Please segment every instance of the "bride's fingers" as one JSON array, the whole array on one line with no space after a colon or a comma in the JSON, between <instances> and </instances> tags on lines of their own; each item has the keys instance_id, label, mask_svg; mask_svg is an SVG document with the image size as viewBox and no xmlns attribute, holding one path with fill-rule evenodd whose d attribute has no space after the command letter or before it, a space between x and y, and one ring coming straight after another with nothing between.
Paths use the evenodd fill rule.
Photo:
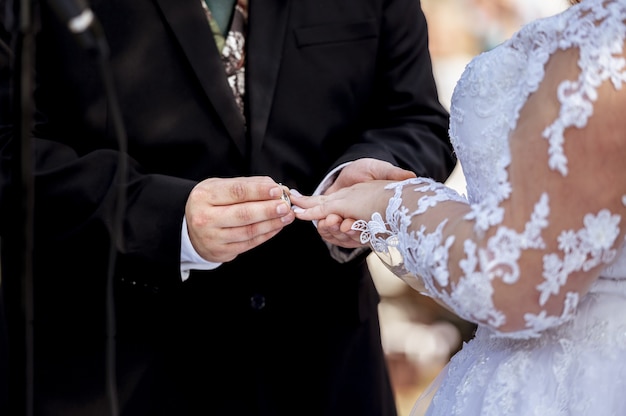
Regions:
<instances>
[{"instance_id":1,"label":"bride's fingers","mask_svg":"<svg viewBox=\"0 0 626 416\"><path fill-rule=\"evenodd\" d=\"M322 208L328 198L322 195L314 196L304 196L298 193L294 193L292 189L291 194L291 202L295 213L306 214L306 217L301 219L319 219L326 216L324 213L325 209ZM311 212L310 210L314 208L317 208Z\"/></svg>"},{"instance_id":2,"label":"bride's fingers","mask_svg":"<svg viewBox=\"0 0 626 416\"><path fill-rule=\"evenodd\" d=\"M293 211L297 218L301 220L305 220L309 221L316 220L320 220L326 218L327 215L322 205L315 205L309 208L305 208L301 206L298 202L293 202Z\"/></svg>"},{"instance_id":3,"label":"bride's fingers","mask_svg":"<svg viewBox=\"0 0 626 416\"><path fill-rule=\"evenodd\" d=\"M297 218L304 220L316 220L327 219L331 216L335 216L343 221L344 215L344 211L350 211L349 207L353 203L340 191L330 195L304 196L292 192L291 201L293 205L293 210ZM341 221L334 219L330 223L338 225Z\"/></svg>"},{"instance_id":4,"label":"bride's fingers","mask_svg":"<svg viewBox=\"0 0 626 416\"><path fill-rule=\"evenodd\" d=\"M321 204L325 199L325 197L321 195L315 196L305 196L292 189L290 192L290 197L293 204L299 207L304 208L310 208Z\"/></svg>"},{"instance_id":5,"label":"bride's fingers","mask_svg":"<svg viewBox=\"0 0 626 416\"><path fill-rule=\"evenodd\" d=\"M330 244L337 245L346 248L355 248L361 246L362 244L359 237L360 233L352 231L347 224L353 223L353 220L346 220L336 215L331 214L327 217L319 221L317 229L321 237Z\"/></svg>"}]
</instances>

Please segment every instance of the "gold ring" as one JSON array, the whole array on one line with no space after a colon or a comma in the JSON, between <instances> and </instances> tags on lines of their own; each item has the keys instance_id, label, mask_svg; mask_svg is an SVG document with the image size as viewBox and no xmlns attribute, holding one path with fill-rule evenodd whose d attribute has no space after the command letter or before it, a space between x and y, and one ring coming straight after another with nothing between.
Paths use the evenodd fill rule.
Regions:
<instances>
[{"instance_id":1,"label":"gold ring","mask_svg":"<svg viewBox=\"0 0 626 416\"><path fill-rule=\"evenodd\" d=\"M280 185L282 189L282 193L281 198L289 207L291 207L291 203L290 199L289 194L285 189L285 187L281 184L283 183L279 183L279 187Z\"/></svg>"}]
</instances>

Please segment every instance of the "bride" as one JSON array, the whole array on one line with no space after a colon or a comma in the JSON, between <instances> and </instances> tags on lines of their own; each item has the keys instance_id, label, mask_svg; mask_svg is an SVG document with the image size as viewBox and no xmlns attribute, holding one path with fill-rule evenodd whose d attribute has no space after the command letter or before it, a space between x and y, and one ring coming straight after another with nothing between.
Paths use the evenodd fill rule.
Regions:
<instances>
[{"instance_id":1,"label":"bride","mask_svg":"<svg viewBox=\"0 0 626 416\"><path fill-rule=\"evenodd\" d=\"M372 181L324 196L291 195L299 220L316 220L319 233L329 242L351 248L366 243L408 284L478 326L477 335L454 356L432 387L432 394L417 401L415 414L428 404L427 415L453 416L458 415L626 415L626 251L624 247L626 222L626 0L583 0L557 15L532 22L495 49L475 57L462 74L452 96L450 136L467 180L467 197L425 177L398 182ZM339 229L326 225L340 223Z\"/></svg>"}]
</instances>

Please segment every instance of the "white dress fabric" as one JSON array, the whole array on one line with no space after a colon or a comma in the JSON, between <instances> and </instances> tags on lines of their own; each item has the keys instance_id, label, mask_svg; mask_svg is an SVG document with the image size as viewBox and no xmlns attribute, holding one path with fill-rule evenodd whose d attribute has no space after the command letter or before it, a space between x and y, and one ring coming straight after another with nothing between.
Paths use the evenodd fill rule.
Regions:
<instances>
[{"instance_id":1,"label":"white dress fabric","mask_svg":"<svg viewBox=\"0 0 626 416\"><path fill-rule=\"evenodd\" d=\"M478 324L477 335L454 356L426 395L414 406L413 415L421 414L425 407L427 416L586 415L597 416L626 415L626 255L623 248L626 211L626 169L604 184L605 171L596 183L598 198L585 198L571 204L572 192L559 192L560 186L572 186L568 178L580 178L583 157L574 158L575 146L604 151L604 142L594 147L579 140L602 140L595 134L584 135L591 122L598 97L608 89L622 91L626 77L626 63L623 50L626 33L626 0L586 0L561 13L526 25L508 41L476 57L465 69L452 96L450 134L467 181L467 197L423 177L390 185L395 191L384 216L376 213L369 222L357 221L363 242L369 242L382 259L396 249L403 263L391 266L408 283L443 304L462 317ZM527 146L545 147L545 157L530 162L513 152L529 130L517 123L538 108L524 108L531 95L540 89L552 56L575 51L578 70L553 80L556 111L530 117L534 120L545 118L545 126L540 127L541 139ZM436 227L415 227L424 218L462 204L466 206L461 222L443 214ZM535 300L510 308L495 296L503 288L518 288L520 295ZM520 179L516 166L526 166L546 178L529 184ZM423 191L424 197L410 207L405 204L407 189ZM525 206L515 196L520 194L537 196ZM592 283L580 283L578 277L594 275ZM572 139L570 133L576 130L583 134ZM616 110L626 119L626 107ZM520 227L520 212L525 213Z\"/></svg>"}]
</instances>

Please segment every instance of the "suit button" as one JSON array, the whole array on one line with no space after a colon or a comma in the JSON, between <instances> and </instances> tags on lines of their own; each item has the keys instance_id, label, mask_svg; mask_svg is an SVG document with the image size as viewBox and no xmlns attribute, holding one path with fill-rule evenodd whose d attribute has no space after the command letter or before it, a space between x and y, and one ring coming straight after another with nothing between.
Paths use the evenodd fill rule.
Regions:
<instances>
[{"instance_id":1,"label":"suit button","mask_svg":"<svg viewBox=\"0 0 626 416\"><path fill-rule=\"evenodd\" d=\"M260 310L264 308L266 304L265 298L263 295L259 294L255 294L251 296L250 301L251 308L255 310Z\"/></svg>"}]
</instances>

